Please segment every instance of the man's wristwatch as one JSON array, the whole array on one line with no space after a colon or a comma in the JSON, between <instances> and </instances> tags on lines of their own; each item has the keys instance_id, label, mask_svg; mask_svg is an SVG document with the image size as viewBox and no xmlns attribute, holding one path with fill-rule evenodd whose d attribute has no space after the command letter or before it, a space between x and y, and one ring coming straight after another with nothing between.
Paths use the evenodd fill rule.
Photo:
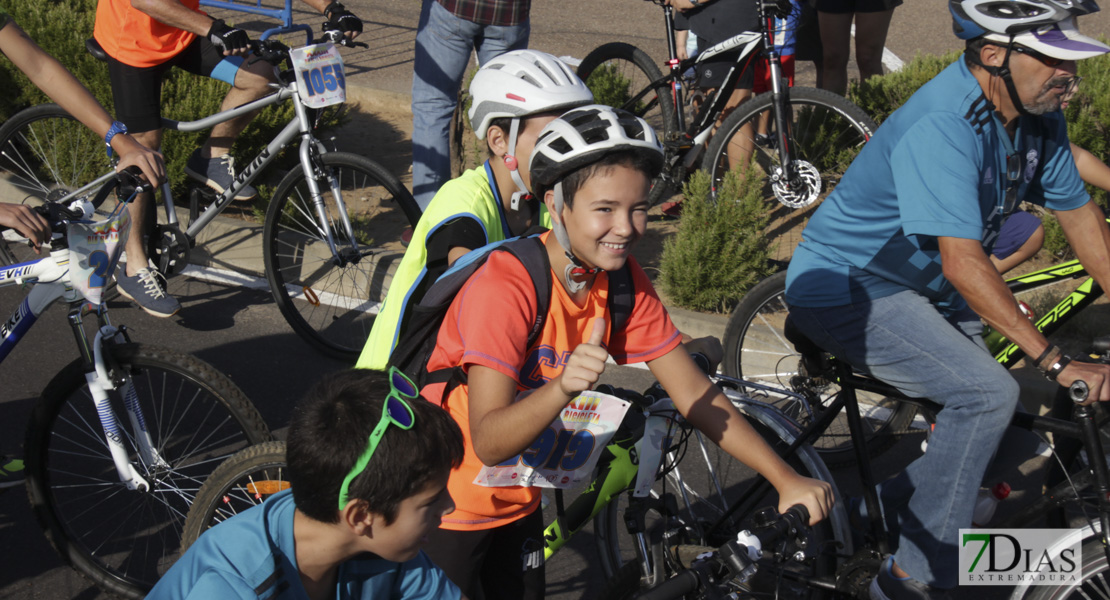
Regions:
<instances>
[{"instance_id":1,"label":"man's wristwatch","mask_svg":"<svg viewBox=\"0 0 1110 600\"><path fill-rule=\"evenodd\" d=\"M127 135L128 131L127 128L122 122L114 121L106 134L104 139L106 146L106 150L108 158L111 159L113 155L113 149L111 145L111 142L115 135L122 133Z\"/></svg>"}]
</instances>

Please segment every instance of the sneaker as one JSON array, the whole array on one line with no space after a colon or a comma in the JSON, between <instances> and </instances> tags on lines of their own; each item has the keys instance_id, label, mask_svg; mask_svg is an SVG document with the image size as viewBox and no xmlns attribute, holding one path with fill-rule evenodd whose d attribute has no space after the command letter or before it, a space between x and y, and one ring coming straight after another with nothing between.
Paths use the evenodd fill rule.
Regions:
<instances>
[{"instance_id":1,"label":"sneaker","mask_svg":"<svg viewBox=\"0 0 1110 600\"><path fill-rule=\"evenodd\" d=\"M201 148L198 148L190 157L184 169L188 176L220 193L231 187L235 177L234 160L228 153L218 157L206 159L201 156ZM234 200L240 201L254 199L258 194L257 190L250 185L246 185L235 195Z\"/></svg>"},{"instance_id":2,"label":"sneaker","mask_svg":"<svg viewBox=\"0 0 1110 600\"><path fill-rule=\"evenodd\" d=\"M870 584L869 593L871 600L940 600L949 598L947 591L929 586L910 577L900 578L892 573L893 557L888 557L882 564L879 574Z\"/></svg>"},{"instance_id":3,"label":"sneaker","mask_svg":"<svg viewBox=\"0 0 1110 600\"><path fill-rule=\"evenodd\" d=\"M0 455L0 489L4 489L24 484L24 462L20 459Z\"/></svg>"},{"instance_id":4,"label":"sneaker","mask_svg":"<svg viewBox=\"0 0 1110 600\"><path fill-rule=\"evenodd\" d=\"M117 287L122 295L133 301L146 312L157 317L170 317L179 311L181 307L178 301L166 293L164 277L156 271L144 267L135 276L127 276L125 265L121 264L116 275Z\"/></svg>"}]
</instances>

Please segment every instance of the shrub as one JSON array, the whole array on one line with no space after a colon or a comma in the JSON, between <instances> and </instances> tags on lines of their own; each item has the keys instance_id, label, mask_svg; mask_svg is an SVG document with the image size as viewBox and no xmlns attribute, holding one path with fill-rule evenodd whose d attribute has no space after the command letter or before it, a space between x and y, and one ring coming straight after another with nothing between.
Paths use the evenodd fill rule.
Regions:
<instances>
[{"instance_id":1,"label":"shrub","mask_svg":"<svg viewBox=\"0 0 1110 600\"><path fill-rule=\"evenodd\" d=\"M726 312L741 299L748 289L770 273L768 262L770 248L762 232L769 220L762 193L763 179L756 168L731 170L726 176L716 202L711 201L709 176L700 170L691 176L684 188L685 198L682 217L676 235L665 243L661 265L660 284L670 300L679 306L693 310Z\"/></svg>"},{"instance_id":2,"label":"shrub","mask_svg":"<svg viewBox=\"0 0 1110 600\"><path fill-rule=\"evenodd\" d=\"M917 55L900 70L851 85L848 94L849 99L880 124L892 113L909 99L919 88L937 75L962 55L962 51L954 51L942 56L928 55Z\"/></svg>"},{"instance_id":3,"label":"shrub","mask_svg":"<svg viewBox=\"0 0 1110 600\"><path fill-rule=\"evenodd\" d=\"M107 66L90 55L84 47L86 38L92 37L97 0L52 0L48 2L13 2L6 8L14 19L41 47L54 56L81 81L110 113L114 112ZM218 112L228 89L227 84L174 69L164 80L162 91L162 111L165 116L178 120L193 120ZM286 102L264 109L236 141L232 152L241 162L253 159L295 114L292 103ZM185 202L186 180L183 170L189 155L207 139L209 130L190 133L165 131L162 147L170 179L179 203ZM7 118L25 107L51 101L48 97L30 83L29 79L8 61L0 61L0 84L12 91L0 98L0 117ZM295 165L297 144L291 144L276 163L283 167ZM321 130L343 123L341 111L330 111L321 124ZM283 169L271 166L266 172L272 179Z\"/></svg>"}]
</instances>

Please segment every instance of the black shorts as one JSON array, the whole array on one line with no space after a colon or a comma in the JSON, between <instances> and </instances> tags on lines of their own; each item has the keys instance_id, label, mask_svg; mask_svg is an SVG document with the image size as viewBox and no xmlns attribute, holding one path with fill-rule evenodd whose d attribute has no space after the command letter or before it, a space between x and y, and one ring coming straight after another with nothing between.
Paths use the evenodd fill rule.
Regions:
<instances>
[{"instance_id":1,"label":"black shorts","mask_svg":"<svg viewBox=\"0 0 1110 600\"><path fill-rule=\"evenodd\" d=\"M437 529L430 533L428 543L424 545L424 551L469 598L484 598L488 600L543 600L545 589L544 548L543 535L544 525L542 511L538 509L528 516L504 526L484 530L460 531Z\"/></svg>"},{"instance_id":2,"label":"black shorts","mask_svg":"<svg viewBox=\"0 0 1110 600\"><path fill-rule=\"evenodd\" d=\"M152 67L133 67L108 57L109 72L114 102L116 119L124 123L130 132L135 133L161 129L161 85L164 74L174 67L199 75L221 80L234 85L235 76L243 62L242 57L225 57L220 50L206 38L198 36L189 46L167 61Z\"/></svg>"},{"instance_id":3,"label":"black shorts","mask_svg":"<svg viewBox=\"0 0 1110 600\"><path fill-rule=\"evenodd\" d=\"M879 12L890 10L902 4L903 0L817 0L817 10L821 12L839 14L845 14Z\"/></svg>"}]
</instances>

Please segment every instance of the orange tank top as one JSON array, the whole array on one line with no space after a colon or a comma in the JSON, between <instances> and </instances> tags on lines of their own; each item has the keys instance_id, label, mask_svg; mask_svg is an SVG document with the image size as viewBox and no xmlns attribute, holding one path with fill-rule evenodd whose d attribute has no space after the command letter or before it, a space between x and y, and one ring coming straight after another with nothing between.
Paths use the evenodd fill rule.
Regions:
<instances>
[{"instance_id":1,"label":"orange tank top","mask_svg":"<svg viewBox=\"0 0 1110 600\"><path fill-rule=\"evenodd\" d=\"M159 22L131 6L130 0L99 0L95 20L94 36L97 41L111 57L125 64L136 67L150 67L158 65L177 55L195 39L195 34ZM199 0L180 0L185 7L204 14L199 8Z\"/></svg>"}]
</instances>

